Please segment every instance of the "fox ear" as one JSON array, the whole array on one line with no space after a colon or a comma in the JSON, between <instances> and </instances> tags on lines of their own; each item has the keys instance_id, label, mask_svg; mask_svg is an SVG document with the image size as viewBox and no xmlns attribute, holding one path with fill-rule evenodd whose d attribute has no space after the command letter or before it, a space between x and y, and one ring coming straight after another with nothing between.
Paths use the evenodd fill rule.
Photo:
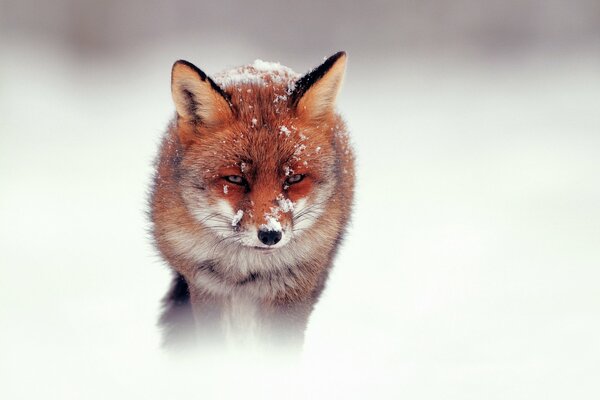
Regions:
<instances>
[{"instance_id":1,"label":"fox ear","mask_svg":"<svg viewBox=\"0 0 600 400\"><path fill-rule=\"evenodd\" d=\"M202 71L191 63L183 60L179 60L172 66L171 87L172 95L179 117L192 123L197 123L209 126L213 126L225 121L232 116L232 112L229 99L227 95L215 82Z\"/></svg>"},{"instance_id":2,"label":"fox ear","mask_svg":"<svg viewBox=\"0 0 600 400\"><path fill-rule=\"evenodd\" d=\"M310 71L296 82L295 87L290 97L292 106L295 107L297 113L310 119L320 119L333 112L337 95L341 87L345 71L347 57L345 52L340 51L327 59L324 63Z\"/></svg>"}]
</instances>

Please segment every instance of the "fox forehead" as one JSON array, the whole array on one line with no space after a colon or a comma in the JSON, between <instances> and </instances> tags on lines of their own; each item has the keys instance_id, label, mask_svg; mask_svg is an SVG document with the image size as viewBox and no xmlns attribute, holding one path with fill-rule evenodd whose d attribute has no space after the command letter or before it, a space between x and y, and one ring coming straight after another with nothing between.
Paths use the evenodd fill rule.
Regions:
<instances>
[{"instance_id":1,"label":"fox forehead","mask_svg":"<svg viewBox=\"0 0 600 400\"><path fill-rule=\"evenodd\" d=\"M267 62L257 59L253 64L246 65L222 72L215 76L215 80L227 95L229 103L234 108L239 119L256 126L269 125L277 119L291 113L288 99L292 93L299 75L289 68L277 63Z\"/></svg>"},{"instance_id":2,"label":"fox forehead","mask_svg":"<svg viewBox=\"0 0 600 400\"><path fill-rule=\"evenodd\" d=\"M304 134L287 136L279 132L273 132L273 129L262 128L254 131L232 129L214 134L210 139L198 142L193 150L187 153L194 163L201 163L206 165L207 172L221 172L225 175L234 174L238 172L249 176L261 173L290 175L306 173L310 171L317 172L327 166L330 159L326 155L329 144L316 139L312 140L308 133ZM290 131L299 132L296 127L290 126Z\"/></svg>"},{"instance_id":3,"label":"fox forehead","mask_svg":"<svg viewBox=\"0 0 600 400\"><path fill-rule=\"evenodd\" d=\"M330 147L330 136L321 127L308 124L294 116L276 112L268 105L261 109L260 98L249 98L243 103L244 112L239 112L234 119L224 125L209 131L200 132L200 140L196 141L188 153L189 156L198 160L202 159L210 170L237 168L243 173L255 172L259 169L270 173L283 171L287 175L321 169L328 160L326 156ZM256 110L251 113L247 110ZM255 104L252 108L247 106Z\"/></svg>"}]
</instances>

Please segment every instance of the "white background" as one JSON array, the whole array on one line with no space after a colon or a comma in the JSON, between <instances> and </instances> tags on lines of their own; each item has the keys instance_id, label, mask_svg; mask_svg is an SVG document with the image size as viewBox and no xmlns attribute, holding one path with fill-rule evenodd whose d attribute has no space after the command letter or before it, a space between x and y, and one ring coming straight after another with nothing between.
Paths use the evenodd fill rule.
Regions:
<instances>
[{"instance_id":1,"label":"white background","mask_svg":"<svg viewBox=\"0 0 600 400\"><path fill-rule=\"evenodd\" d=\"M180 359L161 352L156 318L171 275L150 244L145 210L153 159L163 130L173 114L169 83L170 65L178 58L187 58L209 74L259 58L283 62L300 73L321 62L320 58L273 59L268 48L230 42L204 43L195 38L156 41L110 57L83 57L58 41L16 35L2 42L0 75L0 397L5 399L172 398L245 398L590 399L599 397L600 355L600 184L600 57L588 47L469 56L417 51L373 57L349 50L348 71L338 106L350 126L358 160L358 182L353 222L325 291L312 317L301 362L285 367L271 360L202 354ZM324 58L341 48L330 48L319 55Z\"/></svg>"}]
</instances>

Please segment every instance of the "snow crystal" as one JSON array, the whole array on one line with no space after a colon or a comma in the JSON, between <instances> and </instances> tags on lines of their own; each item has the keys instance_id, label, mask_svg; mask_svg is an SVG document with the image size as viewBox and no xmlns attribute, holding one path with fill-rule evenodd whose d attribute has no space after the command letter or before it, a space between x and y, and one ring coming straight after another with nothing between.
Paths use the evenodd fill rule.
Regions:
<instances>
[{"instance_id":1,"label":"snow crystal","mask_svg":"<svg viewBox=\"0 0 600 400\"><path fill-rule=\"evenodd\" d=\"M288 82L288 92L290 85L290 81L297 79L299 75L291 69L276 62L268 62L256 59L252 64L239 67L216 74L214 78L216 82L223 87L234 86L245 83L264 85L269 82L281 83Z\"/></svg>"},{"instance_id":2,"label":"snow crystal","mask_svg":"<svg viewBox=\"0 0 600 400\"><path fill-rule=\"evenodd\" d=\"M228 194L228 185L224 185L223 188L223 190L224 194Z\"/></svg>"},{"instance_id":3,"label":"snow crystal","mask_svg":"<svg viewBox=\"0 0 600 400\"><path fill-rule=\"evenodd\" d=\"M296 87L296 81L291 81L288 83L287 94L290 95L294 92L294 91Z\"/></svg>"},{"instance_id":4,"label":"snow crystal","mask_svg":"<svg viewBox=\"0 0 600 400\"><path fill-rule=\"evenodd\" d=\"M264 224L260 225L259 229L264 230L278 231L282 231L282 227L279 221L271 215L265 214L265 219L267 222L267 224Z\"/></svg>"},{"instance_id":5,"label":"snow crystal","mask_svg":"<svg viewBox=\"0 0 600 400\"><path fill-rule=\"evenodd\" d=\"M244 214L245 213L241 210L238 210L236 214L234 216L231 222L232 227L233 226L236 226L241 220Z\"/></svg>"},{"instance_id":6,"label":"snow crystal","mask_svg":"<svg viewBox=\"0 0 600 400\"><path fill-rule=\"evenodd\" d=\"M285 213L290 212L294 210L295 203L290 200L289 198L285 198L281 193L277 198L278 205L280 210Z\"/></svg>"},{"instance_id":7,"label":"snow crystal","mask_svg":"<svg viewBox=\"0 0 600 400\"><path fill-rule=\"evenodd\" d=\"M242 83L248 83L265 84L262 76L251 70L246 67L242 67L235 69L231 70L224 73L215 75L215 81L220 85L224 87L232 85L236 85Z\"/></svg>"},{"instance_id":8,"label":"snow crystal","mask_svg":"<svg viewBox=\"0 0 600 400\"><path fill-rule=\"evenodd\" d=\"M280 132L285 134L288 138L289 137L291 132L287 127L282 125L281 127L280 125Z\"/></svg>"},{"instance_id":9,"label":"snow crystal","mask_svg":"<svg viewBox=\"0 0 600 400\"><path fill-rule=\"evenodd\" d=\"M296 145L295 147L294 156L299 156L306 148L307 147L303 144L299 145Z\"/></svg>"},{"instance_id":10,"label":"snow crystal","mask_svg":"<svg viewBox=\"0 0 600 400\"><path fill-rule=\"evenodd\" d=\"M287 96L285 95L276 95L274 100L273 103L275 103L275 104L279 102L279 101L283 101L287 100Z\"/></svg>"},{"instance_id":11,"label":"snow crystal","mask_svg":"<svg viewBox=\"0 0 600 400\"><path fill-rule=\"evenodd\" d=\"M252 127L255 127L256 126L258 121L257 118L252 118L251 123L252 121Z\"/></svg>"},{"instance_id":12,"label":"snow crystal","mask_svg":"<svg viewBox=\"0 0 600 400\"><path fill-rule=\"evenodd\" d=\"M278 62L269 62L258 59L256 59L251 66L258 71L285 74L296 75L296 73L291 69L287 67L282 65Z\"/></svg>"},{"instance_id":13,"label":"snow crystal","mask_svg":"<svg viewBox=\"0 0 600 400\"><path fill-rule=\"evenodd\" d=\"M321 149L321 148L319 145L318 148L317 146L315 150L317 154L318 153L319 153Z\"/></svg>"}]
</instances>

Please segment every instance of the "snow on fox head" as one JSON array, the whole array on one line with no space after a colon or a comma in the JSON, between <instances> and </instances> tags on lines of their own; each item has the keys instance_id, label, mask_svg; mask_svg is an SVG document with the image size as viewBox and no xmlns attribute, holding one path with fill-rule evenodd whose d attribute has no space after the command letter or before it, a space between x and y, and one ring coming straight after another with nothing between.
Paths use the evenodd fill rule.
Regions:
<instances>
[{"instance_id":1,"label":"snow on fox head","mask_svg":"<svg viewBox=\"0 0 600 400\"><path fill-rule=\"evenodd\" d=\"M181 196L185 205L194 218L200 229L207 230L221 242L266 254L286 248L318 223L326 202L333 197L338 181L345 178L337 173L333 135L345 134L345 129L334 113L334 103L344 75L346 55L340 52L327 59L323 64L301 77L287 67L258 60L252 64L216 75L214 80L186 60L175 62L172 72L172 92L177 112L177 135L182 149L177 158Z\"/></svg>"}]
</instances>

